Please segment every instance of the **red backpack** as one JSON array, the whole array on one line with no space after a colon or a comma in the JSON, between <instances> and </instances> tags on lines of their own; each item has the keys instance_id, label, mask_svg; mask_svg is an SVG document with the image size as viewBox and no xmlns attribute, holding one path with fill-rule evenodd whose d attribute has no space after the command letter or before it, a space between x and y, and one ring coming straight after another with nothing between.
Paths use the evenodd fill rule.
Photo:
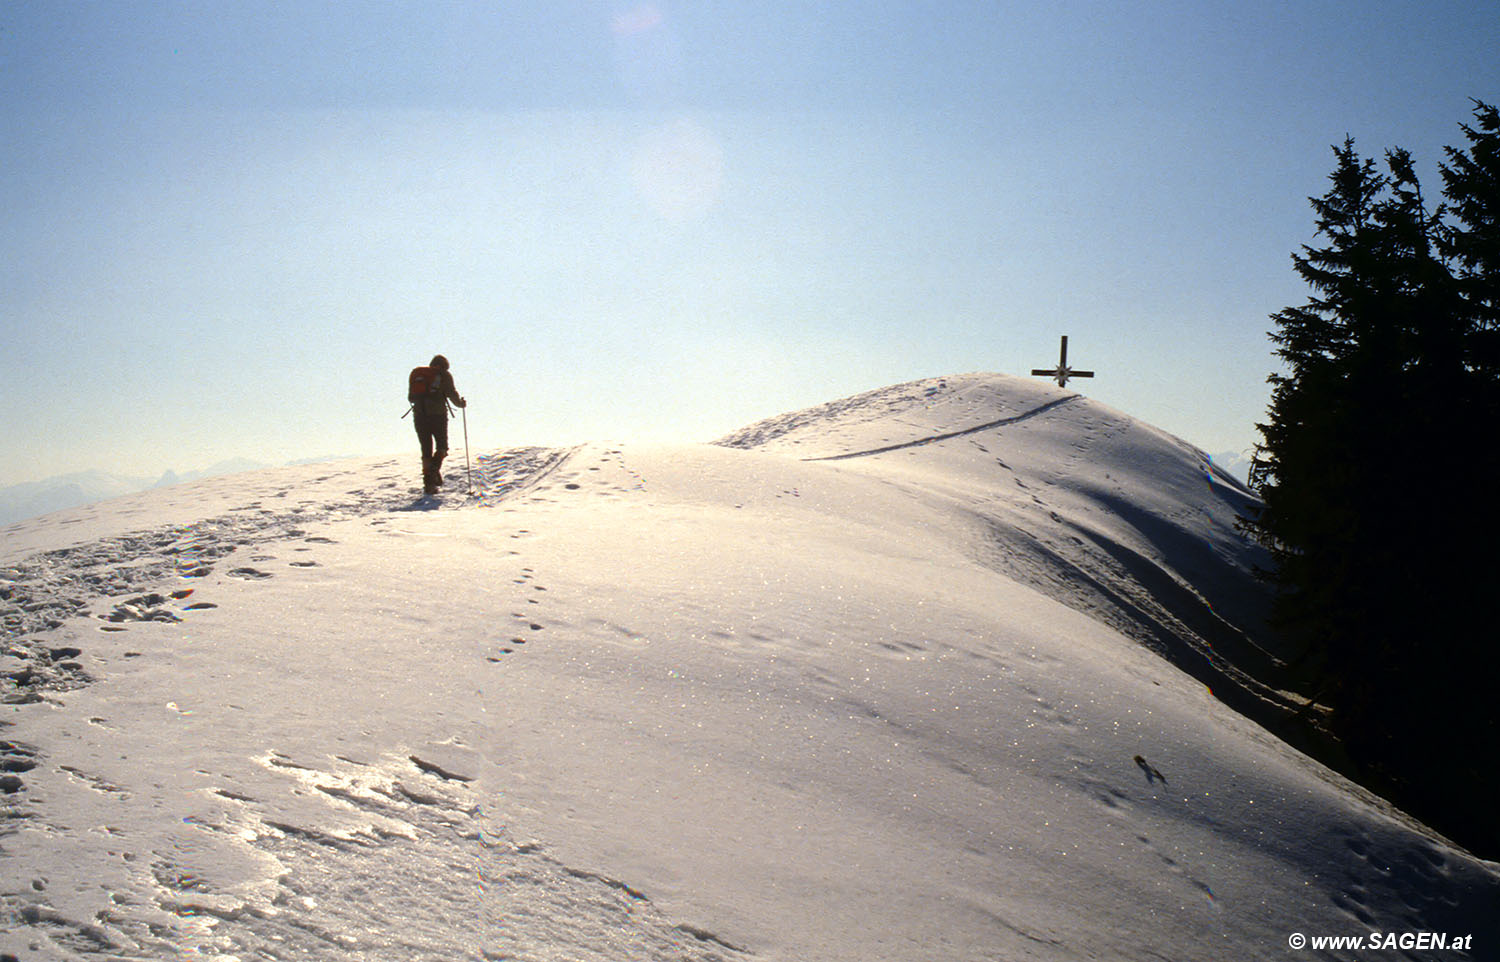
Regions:
<instances>
[{"instance_id":1,"label":"red backpack","mask_svg":"<svg viewBox=\"0 0 1500 962\"><path fill-rule=\"evenodd\" d=\"M436 368L429 366L420 366L413 368L409 376L409 386L408 401L414 403L423 398L441 396L441 372Z\"/></svg>"}]
</instances>

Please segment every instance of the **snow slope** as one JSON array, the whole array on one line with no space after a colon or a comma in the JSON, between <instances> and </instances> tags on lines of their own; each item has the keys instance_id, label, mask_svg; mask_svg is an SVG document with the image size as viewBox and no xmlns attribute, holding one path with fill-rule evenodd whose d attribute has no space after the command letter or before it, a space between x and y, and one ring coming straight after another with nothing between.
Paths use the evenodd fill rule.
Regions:
<instances>
[{"instance_id":1,"label":"snow slope","mask_svg":"<svg viewBox=\"0 0 1500 962\"><path fill-rule=\"evenodd\" d=\"M1442 958L1494 958L1500 874L1309 760L1215 697L1229 687L1252 708L1275 703L1276 644L1257 620L1256 554L1232 529L1249 494L1182 442L1066 391L992 374L904 384L759 423L714 445L601 444L498 452L476 460L473 497L452 459L448 496L419 499L410 457L271 470L125 498L1 529L6 675L1 952L23 958L1010 960L1402 957L1289 951L1288 936L1418 931L1474 936L1473 947Z\"/></svg>"},{"instance_id":2,"label":"snow slope","mask_svg":"<svg viewBox=\"0 0 1500 962\"><path fill-rule=\"evenodd\" d=\"M757 423L721 440L724 445L788 454L805 460L837 462L944 504L979 561L1136 638L1190 671L1242 708L1284 708L1287 698L1269 687L1284 654L1263 618L1270 596L1253 572L1271 559L1236 531L1236 519L1254 504L1253 494L1201 452L1184 442L1076 394L1037 382L972 375L898 385Z\"/></svg>"}]
</instances>

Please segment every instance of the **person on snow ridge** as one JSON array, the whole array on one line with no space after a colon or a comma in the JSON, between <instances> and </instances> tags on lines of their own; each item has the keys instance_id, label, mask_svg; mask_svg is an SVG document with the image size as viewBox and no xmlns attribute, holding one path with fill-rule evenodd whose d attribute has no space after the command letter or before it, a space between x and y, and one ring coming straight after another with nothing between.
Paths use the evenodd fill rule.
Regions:
<instances>
[{"instance_id":1,"label":"person on snow ridge","mask_svg":"<svg viewBox=\"0 0 1500 962\"><path fill-rule=\"evenodd\" d=\"M458 394L446 357L440 354L434 356L427 366L413 369L408 398L412 405L414 424L421 448L425 493L433 493L444 483L439 469L448 451L448 434L449 402L460 408L466 407L466 400Z\"/></svg>"}]
</instances>

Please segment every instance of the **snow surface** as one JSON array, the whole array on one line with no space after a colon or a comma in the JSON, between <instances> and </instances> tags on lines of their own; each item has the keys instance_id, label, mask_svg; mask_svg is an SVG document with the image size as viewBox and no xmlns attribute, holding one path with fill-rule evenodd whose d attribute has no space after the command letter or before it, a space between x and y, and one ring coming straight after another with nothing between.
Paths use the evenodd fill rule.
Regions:
<instances>
[{"instance_id":1,"label":"snow surface","mask_svg":"<svg viewBox=\"0 0 1500 962\"><path fill-rule=\"evenodd\" d=\"M413 456L275 469L148 492L3 528L0 614L5 622L0 952L22 959L182 958L229 959L820 960L1401 958L1291 951L1288 936L1422 931L1474 936L1473 947L1441 958L1495 958L1500 867L1476 859L1277 740L1225 702L1263 708L1288 702L1266 679L1282 653L1259 619L1265 599L1250 570L1262 557L1233 530L1251 495L1188 444L1068 391L996 374L906 383L753 425L715 445L592 444L502 451L475 458L473 495L455 456L444 496L420 498Z\"/></svg>"}]
</instances>

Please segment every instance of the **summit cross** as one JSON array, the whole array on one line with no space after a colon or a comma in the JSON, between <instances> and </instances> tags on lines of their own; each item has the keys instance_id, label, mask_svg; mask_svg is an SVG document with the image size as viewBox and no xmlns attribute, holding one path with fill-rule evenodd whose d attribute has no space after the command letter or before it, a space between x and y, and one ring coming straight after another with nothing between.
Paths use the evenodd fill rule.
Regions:
<instances>
[{"instance_id":1,"label":"summit cross","mask_svg":"<svg viewBox=\"0 0 1500 962\"><path fill-rule=\"evenodd\" d=\"M1067 366L1068 337L1064 334L1061 338L1059 361L1056 368L1051 370L1033 369L1030 373L1035 376L1043 376L1054 378L1059 387L1065 387L1068 379L1078 377L1094 378L1094 372L1073 370Z\"/></svg>"}]
</instances>

